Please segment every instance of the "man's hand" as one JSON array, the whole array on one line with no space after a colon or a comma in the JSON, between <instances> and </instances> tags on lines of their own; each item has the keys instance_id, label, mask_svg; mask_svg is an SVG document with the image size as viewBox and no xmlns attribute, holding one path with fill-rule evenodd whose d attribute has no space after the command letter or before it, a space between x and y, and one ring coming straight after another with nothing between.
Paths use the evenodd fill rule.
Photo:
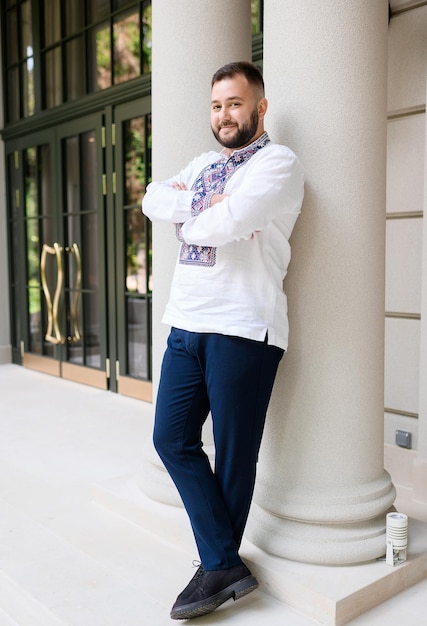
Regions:
<instances>
[{"instance_id":1,"label":"man's hand","mask_svg":"<svg viewBox=\"0 0 427 626\"><path fill-rule=\"evenodd\" d=\"M210 202L210 206L212 206L215 204L220 202L227 197L228 197L229 194L215 194L211 197Z\"/></svg>"},{"instance_id":2,"label":"man's hand","mask_svg":"<svg viewBox=\"0 0 427 626\"><path fill-rule=\"evenodd\" d=\"M183 183L173 182L172 185L172 187L178 190L187 190L187 188L185 184Z\"/></svg>"}]
</instances>

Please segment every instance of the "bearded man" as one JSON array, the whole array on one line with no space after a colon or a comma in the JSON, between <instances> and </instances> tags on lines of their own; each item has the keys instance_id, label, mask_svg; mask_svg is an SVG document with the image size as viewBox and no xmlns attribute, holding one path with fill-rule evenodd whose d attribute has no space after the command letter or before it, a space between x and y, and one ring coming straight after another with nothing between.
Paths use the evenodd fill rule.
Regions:
<instances>
[{"instance_id":1,"label":"bearded man","mask_svg":"<svg viewBox=\"0 0 427 626\"><path fill-rule=\"evenodd\" d=\"M153 438L155 447L179 492L190 520L201 563L189 584L178 597L171 611L171 619L187 619L211 612L231 597L236 600L257 588L258 583L240 557L239 551L254 489L257 460L268 406L278 366L288 343L287 299L282 289L290 258L289 238L301 209L304 192L304 172L299 160L289 148L272 142L264 129L264 118L268 108L261 71L251 63L237 62L221 67L212 78L210 122L214 136L223 148L220 152L210 151L199 156L169 181L149 183L142 204L143 212L153 221L169 222L175 227L180 246L169 299L162 321L172 327L163 361L157 398ZM210 412L212 417L215 457L214 469L203 449L202 428Z\"/></svg>"}]
</instances>

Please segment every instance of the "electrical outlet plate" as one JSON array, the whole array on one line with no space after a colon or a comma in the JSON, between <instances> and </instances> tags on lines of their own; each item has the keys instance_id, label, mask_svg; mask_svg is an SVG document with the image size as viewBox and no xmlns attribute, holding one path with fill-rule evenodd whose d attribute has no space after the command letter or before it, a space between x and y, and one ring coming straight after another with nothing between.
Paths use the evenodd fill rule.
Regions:
<instances>
[{"instance_id":1,"label":"electrical outlet plate","mask_svg":"<svg viewBox=\"0 0 427 626\"><path fill-rule=\"evenodd\" d=\"M411 447L411 433L407 431L397 429L395 433L395 442L398 446L410 449Z\"/></svg>"}]
</instances>

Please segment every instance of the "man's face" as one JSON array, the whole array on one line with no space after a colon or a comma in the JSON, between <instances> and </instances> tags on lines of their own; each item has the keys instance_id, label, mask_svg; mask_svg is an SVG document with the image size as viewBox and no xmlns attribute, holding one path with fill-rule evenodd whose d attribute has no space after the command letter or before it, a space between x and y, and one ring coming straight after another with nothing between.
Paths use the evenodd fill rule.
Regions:
<instances>
[{"instance_id":1,"label":"man's face","mask_svg":"<svg viewBox=\"0 0 427 626\"><path fill-rule=\"evenodd\" d=\"M260 99L256 89L248 83L243 75L238 74L231 78L224 79L214 84L212 90L211 115L211 125L214 136L221 145L229 149L240 149L249 144L261 135L263 131L263 120L266 102L264 98Z\"/></svg>"}]
</instances>

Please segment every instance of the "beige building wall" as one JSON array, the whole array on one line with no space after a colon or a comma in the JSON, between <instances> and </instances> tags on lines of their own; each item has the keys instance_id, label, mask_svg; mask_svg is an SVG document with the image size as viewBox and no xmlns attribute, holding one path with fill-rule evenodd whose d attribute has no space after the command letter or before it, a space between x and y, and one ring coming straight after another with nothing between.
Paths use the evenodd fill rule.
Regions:
<instances>
[{"instance_id":1,"label":"beige building wall","mask_svg":"<svg viewBox=\"0 0 427 626\"><path fill-rule=\"evenodd\" d=\"M385 369L385 463L397 488L398 495L396 504L399 509L411 514L414 499L425 503L427 514L427 395L425 389L427 382L427 225L424 216L426 208L426 70L427 48L427 6L414 1L396 0L392 3L393 14L389 29L387 178ZM411 448L407 449L396 445L396 429L409 433Z\"/></svg>"}]
</instances>

